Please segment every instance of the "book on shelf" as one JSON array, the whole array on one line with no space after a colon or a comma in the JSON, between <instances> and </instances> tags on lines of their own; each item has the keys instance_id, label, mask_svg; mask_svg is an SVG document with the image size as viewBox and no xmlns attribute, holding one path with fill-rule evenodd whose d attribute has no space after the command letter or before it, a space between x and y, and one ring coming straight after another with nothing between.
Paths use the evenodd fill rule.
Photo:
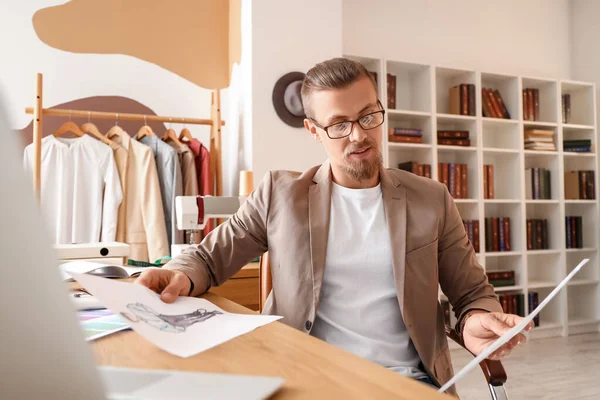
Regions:
<instances>
[{"instance_id":1,"label":"book on shelf","mask_svg":"<svg viewBox=\"0 0 600 400\"><path fill-rule=\"evenodd\" d=\"M438 180L442 183L447 186L448 190L453 198L458 199L464 199L468 198L468 168L467 164L447 163L438 163Z\"/></svg>"},{"instance_id":2,"label":"book on shelf","mask_svg":"<svg viewBox=\"0 0 600 400\"><path fill-rule=\"evenodd\" d=\"M487 88L482 88L482 113L484 117L495 118L510 119L510 114L503 100L499 90L495 90Z\"/></svg>"},{"instance_id":3,"label":"book on shelf","mask_svg":"<svg viewBox=\"0 0 600 400\"><path fill-rule=\"evenodd\" d=\"M457 146L466 147L470 147L470 139L445 138L438 138L437 140L437 144L440 145Z\"/></svg>"},{"instance_id":4,"label":"book on shelf","mask_svg":"<svg viewBox=\"0 0 600 400\"><path fill-rule=\"evenodd\" d=\"M469 131L463 130L438 130L437 133L437 138L440 139L469 139Z\"/></svg>"},{"instance_id":5,"label":"book on shelf","mask_svg":"<svg viewBox=\"0 0 600 400\"><path fill-rule=\"evenodd\" d=\"M554 131L546 129L526 129L524 133L524 145L525 149L530 150L556 151L556 147L554 143Z\"/></svg>"},{"instance_id":6,"label":"book on shelf","mask_svg":"<svg viewBox=\"0 0 600 400\"><path fill-rule=\"evenodd\" d=\"M551 171L547 169L533 167L535 168L529 168L525 170L525 179L526 199L544 199L548 200L551 199Z\"/></svg>"},{"instance_id":7,"label":"book on shelf","mask_svg":"<svg viewBox=\"0 0 600 400\"><path fill-rule=\"evenodd\" d=\"M497 287L515 286L515 270L504 270L502 271L486 271L486 273L489 283Z\"/></svg>"},{"instance_id":8,"label":"book on shelf","mask_svg":"<svg viewBox=\"0 0 600 400\"><path fill-rule=\"evenodd\" d=\"M582 216L565 216L566 231L566 248L583 248L583 239L582 235L583 233L582 220Z\"/></svg>"},{"instance_id":9,"label":"book on shelf","mask_svg":"<svg viewBox=\"0 0 600 400\"><path fill-rule=\"evenodd\" d=\"M561 106L562 118L562 122L565 123L569 123L571 115L570 94L562 94L561 98L562 108Z\"/></svg>"},{"instance_id":10,"label":"book on shelf","mask_svg":"<svg viewBox=\"0 0 600 400\"><path fill-rule=\"evenodd\" d=\"M409 161L403 162L398 164L398 169L404 170L412 173L418 176L426 177L427 178L431 178L431 164L421 164L417 162Z\"/></svg>"},{"instance_id":11,"label":"book on shelf","mask_svg":"<svg viewBox=\"0 0 600 400\"><path fill-rule=\"evenodd\" d=\"M591 152L591 140L587 139L579 139L577 140L563 140L563 150L566 152L576 152L578 153Z\"/></svg>"},{"instance_id":12,"label":"book on shelf","mask_svg":"<svg viewBox=\"0 0 600 400\"><path fill-rule=\"evenodd\" d=\"M572 200L595 200L595 171L591 170L585 171L568 171L564 173L564 177L565 199Z\"/></svg>"},{"instance_id":13,"label":"book on shelf","mask_svg":"<svg viewBox=\"0 0 600 400\"><path fill-rule=\"evenodd\" d=\"M506 217L490 217L485 219L485 232L486 252L499 252L512 251L511 238L511 229L510 218Z\"/></svg>"},{"instance_id":14,"label":"book on shelf","mask_svg":"<svg viewBox=\"0 0 600 400\"><path fill-rule=\"evenodd\" d=\"M499 300L503 309L504 313L514 314L523 317L525 316L524 311L524 293L518 293L516 294L505 294L499 295Z\"/></svg>"},{"instance_id":15,"label":"book on shelf","mask_svg":"<svg viewBox=\"0 0 600 400\"><path fill-rule=\"evenodd\" d=\"M388 140L389 142L400 143L412 143L419 144L423 143L422 137L420 136L407 135L403 135L391 134L393 135L388 135Z\"/></svg>"},{"instance_id":16,"label":"book on shelf","mask_svg":"<svg viewBox=\"0 0 600 400\"><path fill-rule=\"evenodd\" d=\"M494 166L486 164L484 167L483 179L484 185L484 199L495 199L494 176Z\"/></svg>"},{"instance_id":17,"label":"book on shelf","mask_svg":"<svg viewBox=\"0 0 600 400\"><path fill-rule=\"evenodd\" d=\"M548 220L544 219L527 219L526 222L527 244L527 250L546 250L550 248L549 244L548 231Z\"/></svg>"},{"instance_id":18,"label":"book on shelf","mask_svg":"<svg viewBox=\"0 0 600 400\"><path fill-rule=\"evenodd\" d=\"M469 240L474 249L475 253L479 253L480 249L479 244L479 220L463 220L463 224Z\"/></svg>"},{"instance_id":19,"label":"book on shelf","mask_svg":"<svg viewBox=\"0 0 600 400\"><path fill-rule=\"evenodd\" d=\"M418 137L422 137L422 130L418 128L395 127L394 127L389 127L388 130L388 135L405 136Z\"/></svg>"},{"instance_id":20,"label":"book on shelf","mask_svg":"<svg viewBox=\"0 0 600 400\"><path fill-rule=\"evenodd\" d=\"M538 306L539 304L539 297L537 292L532 292L528 293L528 314L532 313ZM535 316L533 320L536 327L540 325L539 316L539 314Z\"/></svg>"},{"instance_id":21,"label":"book on shelf","mask_svg":"<svg viewBox=\"0 0 600 400\"><path fill-rule=\"evenodd\" d=\"M476 106L475 85L463 83L449 88L449 96L448 111L450 114L470 116L476 116Z\"/></svg>"},{"instance_id":22,"label":"book on shelf","mask_svg":"<svg viewBox=\"0 0 600 400\"><path fill-rule=\"evenodd\" d=\"M532 88L524 88L523 91L523 119L530 121L539 121L539 90Z\"/></svg>"},{"instance_id":23,"label":"book on shelf","mask_svg":"<svg viewBox=\"0 0 600 400\"><path fill-rule=\"evenodd\" d=\"M388 73L387 74L387 103L388 109L395 109L396 107L396 76L392 74Z\"/></svg>"}]
</instances>

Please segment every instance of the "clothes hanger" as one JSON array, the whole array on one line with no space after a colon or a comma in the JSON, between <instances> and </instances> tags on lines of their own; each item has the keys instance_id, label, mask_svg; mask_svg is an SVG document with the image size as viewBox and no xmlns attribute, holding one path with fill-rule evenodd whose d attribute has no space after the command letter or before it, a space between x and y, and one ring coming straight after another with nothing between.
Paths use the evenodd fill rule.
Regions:
<instances>
[{"instance_id":1,"label":"clothes hanger","mask_svg":"<svg viewBox=\"0 0 600 400\"><path fill-rule=\"evenodd\" d=\"M76 124L71 121L71 111L70 109L69 121L66 122L57 129L53 134L54 137L58 137L63 135L67 133L72 133L76 135L77 137L81 137L85 135L84 134Z\"/></svg>"},{"instance_id":2,"label":"clothes hanger","mask_svg":"<svg viewBox=\"0 0 600 400\"><path fill-rule=\"evenodd\" d=\"M192 142L192 136L190 132L184 124L184 127L181 132L179 138L179 140L183 142L186 138L187 139L186 141ZM184 120L183 117L182 120Z\"/></svg>"},{"instance_id":3,"label":"clothes hanger","mask_svg":"<svg viewBox=\"0 0 600 400\"><path fill-rule=\"evenodd\" d=\"M139 129L136 136L137 141L146 136L150 137L154 135L154 133L150 126L147 125L146 116L145 114L144 116L144 125Z\"/></svg>"},{"instance_id":4,"label":"clothes hanger","mask_svg":"<svg viewBox=\"0 0 600 400\"><path fill-rule=\"evenodd\" d=\"M170 122L170 126L168 130L163 134L162 139L164 141L172 140L175 143L180 147L184 144L177 138L176 133L171 127L171 120Z\"/></svg>"},{"instance_id":5,"label":"clothes hanger","mask_svg":"<svg viewBox=\"0 0 600 400\"><path fill-rule=\"evenodd\" d=\"M98 139L102 142L110 146L114 143L114 142L107 137L100 133L100 132L96 126L90 121L91 112L88 112L88 122L81 125L81 130L86 133L88 133Z\"/></svg>"},{"instance_id":6,"label":"clothes hanger","mask_svg":"<svg viewBox=\"0 0 600 400\"><path fill-rule=\"evenodd\" d=\"M118 125L118 118L119 114L117 112L116 117L115 126L114 126L107 132L106 137L110 138L116 136L122 136L129 135L119 126Z\"/></svg>"}]
</instances>

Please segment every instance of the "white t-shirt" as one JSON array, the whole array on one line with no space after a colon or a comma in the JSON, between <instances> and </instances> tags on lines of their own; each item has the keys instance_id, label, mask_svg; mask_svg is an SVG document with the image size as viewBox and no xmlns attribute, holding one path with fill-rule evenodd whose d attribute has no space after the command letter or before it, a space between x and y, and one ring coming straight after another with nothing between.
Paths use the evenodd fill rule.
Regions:
<instances>
[{"instance_id":1,"label":"white t-shirt","mask_svg":"<svg viewBox=\"0 0 600 400\"><path fill-rule=\"evenodd\" d=\"M311 335L344 349L354 354L406 375L417 378L427 376L418 368L420 360L403 321L397 295L393 271L389 230L387 225L380 185L366 189L350 189L334 183L332 190L330 220L324 277L319 307Z\"/></svg>"}]
</instances>

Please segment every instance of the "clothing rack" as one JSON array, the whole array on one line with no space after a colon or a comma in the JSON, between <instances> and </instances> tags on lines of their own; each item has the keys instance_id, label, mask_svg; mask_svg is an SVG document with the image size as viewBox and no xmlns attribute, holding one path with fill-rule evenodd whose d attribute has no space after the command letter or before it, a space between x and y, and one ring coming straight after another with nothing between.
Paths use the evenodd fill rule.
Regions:
<instances>
[{"instance_id":1,"label":"clothing rack","mask_svg":"<svg viewBox=\"0 0 600 400\"><path fill-rule=\"evenodd\" d=\"M34 116L33 123L33 142L34 146L33 171L33 188L39 199L41 184L41 157L42 125L44 116L69 117L78 117L90 119L109 119L117 121L122 120L132 121L173 122L185 124L206 125L211 126L210 139L210 176L213 181L213 187L215 195L222 196L222 168L221 127L226 123L221 119L220 100L220 90L214 90L211 95L211 106L210 119L186 118L124 113L108 112L100 112L88 110L49 109L43 109L43 74L38 73L36 79L36 96L35 107L26 107L25 112Z\"/></svg>"}]
</instances>

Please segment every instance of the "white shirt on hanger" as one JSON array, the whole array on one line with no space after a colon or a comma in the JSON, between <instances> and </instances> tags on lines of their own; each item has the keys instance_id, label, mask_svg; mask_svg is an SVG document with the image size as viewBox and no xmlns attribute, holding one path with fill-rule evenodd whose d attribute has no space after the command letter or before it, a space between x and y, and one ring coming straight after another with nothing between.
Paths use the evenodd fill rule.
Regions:
<instances>
[{"instance_id":1,"label":"white shirt on hanger","mask_svg":"<svg viewBox=\"0 0 600 400\"><path fill-rule=\"evenodd\" d=\"M42 139L41 187L40 200L43 212L56 244L83 243L114 241L116 236L118 209L123 197L121 186L112 149L108 146L86 135L79 138L61 138L50 135ZM24 154L24 167L31 175L33 167L33 144L26 147Z\"/></svg>"}]
</instances>

